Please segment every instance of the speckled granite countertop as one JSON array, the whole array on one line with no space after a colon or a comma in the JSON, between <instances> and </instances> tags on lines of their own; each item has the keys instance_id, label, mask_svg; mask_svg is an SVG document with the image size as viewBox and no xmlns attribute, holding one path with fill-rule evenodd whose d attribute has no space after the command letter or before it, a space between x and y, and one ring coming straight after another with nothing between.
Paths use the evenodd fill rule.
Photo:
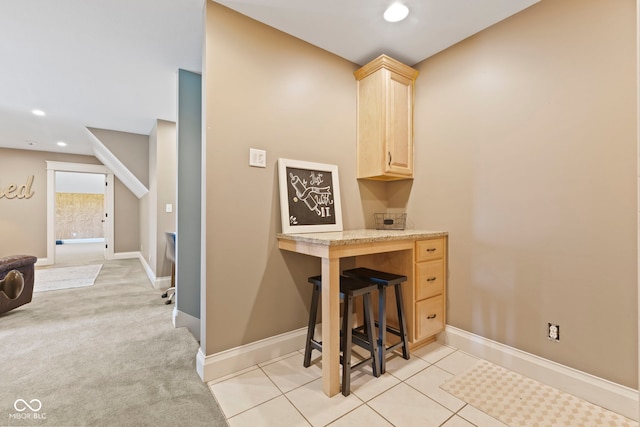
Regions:
<instances>
[{"instance_id":1,"label":"speckled granite countertop","mask_svg":"<svg viewBox=\"0 0 640 427\"><path fill-rule=\"evenodd\" d=\"M414 239L412 240L420 240L447 236L448 232L440 231L412 230L387 230L362 229L358 230L347 230L340 232L327 232L305 233L286 234L280 233L277 236L279 240L286 240L324 245L328 246L378 242L385 241Z\"/></svg>"}]
</instances>

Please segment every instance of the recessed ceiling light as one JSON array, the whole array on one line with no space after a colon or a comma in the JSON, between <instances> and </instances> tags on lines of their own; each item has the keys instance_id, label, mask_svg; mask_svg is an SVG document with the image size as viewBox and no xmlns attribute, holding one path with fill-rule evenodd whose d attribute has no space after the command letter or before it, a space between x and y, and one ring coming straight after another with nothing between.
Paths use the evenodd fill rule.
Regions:
<instances>
[{"instance_id":1,"label":"recessed ceiling light","mask_svg":"<svg viewBox=\"0 0 640 427\"><path fill-rule=\"evenodd\" d=\"M43 111L38 109L34 109L33 111L32 109L32 113L37 116L44 116L47 114Z\"/></svg>"},{"instance_id":2,"label":"recessed ceiling light","mask_svg":"<svg viewBox=\"0 0 640 427\"><path fill-rule=\"evenodd\" d=\"M401 21L407 17L409 12L408 7L403 4L399 3L394 3L388 7L384 13L384 19L388 22L397 22Z\"/></svg>"},{"instance_id":3,"label":"recessed ceiling light","mask_svg":"<svg viewBox=\"0 0 640 427\"><path fill-rule=\"evenodd\" d=\"M56 143L58 144L57 145L61 147L63 147L67 146L67 143L63 142L64 141L60 141Z\"/></svg>"}]
</instances>

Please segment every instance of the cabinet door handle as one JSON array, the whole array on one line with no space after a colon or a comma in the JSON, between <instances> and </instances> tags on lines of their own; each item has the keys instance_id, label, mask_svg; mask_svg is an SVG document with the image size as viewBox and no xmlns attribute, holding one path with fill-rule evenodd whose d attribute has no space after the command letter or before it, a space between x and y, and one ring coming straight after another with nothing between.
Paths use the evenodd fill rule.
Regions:
<instances>
[{"instance_id":1,"label":"cabinet door handle","mask_svg":"<svg viewBox=\"0 0 640 427\"><path fill-rule=\"evenodd\" d=\"M431 314L427 316L427 319L432 320L430 319L435 319L437 315L435 314Z\"/></svg>"},{"instance_id":2,"label":"cabinet door handle","mask_svg":"<svg viewBox=\"0 0 640 427\"><path fill-rule=\"evenodd\" d=\"M432 252L436 251L436 248L429 248L425 250L428 252Z\"/></svg>"},{"instance_id":3,"label":"cabinet door handle","mask_svg":"<svg viewBox=\"0 0 640 427\"><path fill-rule=\"evenodd\" d=\"M428 282L432 282L436 280L438 278L434 277L431 277L427 278L427 280Z\"/></svg>"},{"instance_id":4,"label":"cabinet door handle","mask_svg":"<svg viewBox=\"0 0 640 427\"><path fill-rule=\"evenodd\" d=\"M391 166L392 159L392 155L391 152L388 152L389 157L388 166Z\"/></svg>"}]
</instances>

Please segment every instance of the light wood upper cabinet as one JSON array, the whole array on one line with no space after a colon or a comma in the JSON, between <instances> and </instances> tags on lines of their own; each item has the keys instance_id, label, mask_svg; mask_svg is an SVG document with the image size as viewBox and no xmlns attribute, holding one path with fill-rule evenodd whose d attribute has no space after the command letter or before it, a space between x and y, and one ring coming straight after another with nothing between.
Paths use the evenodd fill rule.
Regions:
<instances>
[{"instance_id":1,"label":"light wood upper cabinet","mask_svg":"<svg viewBox=\"0 0 640 427\"><path fill-rule=\"evenodd\" d=\"M382 55L353 73L357 80L357 177L378 180L396 180L413 178L413 104L414 82L418 75L418 71L385 55Z\"/></svg>"}]
</instances>

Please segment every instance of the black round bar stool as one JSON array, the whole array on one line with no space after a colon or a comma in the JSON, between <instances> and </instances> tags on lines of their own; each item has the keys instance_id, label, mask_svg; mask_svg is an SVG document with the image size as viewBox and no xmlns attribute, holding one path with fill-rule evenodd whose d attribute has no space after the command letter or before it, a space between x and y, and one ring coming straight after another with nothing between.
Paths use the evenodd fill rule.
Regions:
<instances>
[{"instance_id":1,"label":"black round bar stool","mask_svg":"<svg viewBox=\"0 0 640 427\"><path fill-rule=\"evenodd\" d=\"M380 365L380 374L386 373L386 354L393 351L398 348L402 347L402 352L403 358L408 360L410 356L408 342L406 322L404 311L402 293L402 283L407 280L407 276L399 275L361 267L343 271L343 274L349 277L376 285L378 289L378 298L379 302L378 319L375 323L378 328L378 346ZM386 324L386 287L393 286L395 290L397 315L399 324L397 329ZM386 333L388 332L400 337L400 341L390 346L386 347Z\"/></svg>"},{"instance_id":2,"label":"black round bar stool","mask_svg":"<svg viewBox=\"0 0 640 427\"><path fill-rule=\"evenodd\" d=\"M341 332L340 347L342 354L339 360L343 367L342 374L342 394L347 397L350 393L350 382L351 370L359 368L367 364L371 364L374 376L379 378L379 354L376 343L373 309L371 299L371 293L377 289L376 285L347 277L340 276L340 297L343 301L344 306ZM313 285L313 289L303 366L309 368L311 361L311 354L314 349L322 352L322 342L314 339L319 299L321 292L321 276L313 276L308 278L308 282ZM363 296L364 327L352 328L355 297ZM353 343L369 351L370 356L353 365L350 364Z\"/></svg>"}]
</instances>

